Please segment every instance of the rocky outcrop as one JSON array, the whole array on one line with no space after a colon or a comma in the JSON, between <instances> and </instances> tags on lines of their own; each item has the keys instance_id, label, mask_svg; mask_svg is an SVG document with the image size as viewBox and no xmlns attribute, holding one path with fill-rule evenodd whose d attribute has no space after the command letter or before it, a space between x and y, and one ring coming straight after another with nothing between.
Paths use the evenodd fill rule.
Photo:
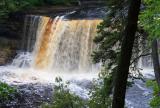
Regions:
<instances>
[{"instance_id":1,"label":"rocky outcrop","mask_svg":"<svg viewBox=\"0 0 160 108\"><path fill-rule=\"evenodd\" d=\"M1 48L0 53L0 65L4 65L8 63L12 60L13 56L16 55L16 51L14 50L9 49L11 48L6 49L8 48Z\"/></svg>"},{"instance_id":2,"label":"rocky outcrop","mask_svg":"<svg viewBox=\"0 0 160 108\"><path fill-rule=\"evenodd\" d=\"M0 22L0 65L3 65L8 63L11 62L12 58L15 56L16 52L16 50L18 50L20 46L20 43L19 45L21 38L22 31L23 25L23 21L22 17L21 20L16 19L12 19L10 16L9 18L4 20Z\"/></svg>"},{"instance_id":3,"label":"rocky outcrop","mask_svg":"<svg viewBox=\"0 0 160 108\"><path fill-rule=\"evenodd\" d=\"M105 0L77 0L79 1L79 5L85 7L91 7L100 6L104 6L106 2Z\"/></svg>"}]
</instances>

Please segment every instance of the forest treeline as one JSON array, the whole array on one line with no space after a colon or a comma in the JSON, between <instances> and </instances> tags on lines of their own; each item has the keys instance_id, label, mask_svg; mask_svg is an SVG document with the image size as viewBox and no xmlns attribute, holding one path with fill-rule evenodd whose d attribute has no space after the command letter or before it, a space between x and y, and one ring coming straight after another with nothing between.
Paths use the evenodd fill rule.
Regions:
<instances>
[{"instance_id":1,"label":"forest treeline","mask_svg":"<svg viewBox=\"0 0 160 108\"><path fill-rule=\"evenodd\" d=\"M73 5L77 5L78 3L78 1L76 0L1 0L0 3L0 18L4 17L6 18L8 14L9 13L22 10L27 9L28 9L35 7L44 6L48 5L46 6L53 5L61 5L65 6L64 5L68 6Z\"/></svg>"}]
</instances>

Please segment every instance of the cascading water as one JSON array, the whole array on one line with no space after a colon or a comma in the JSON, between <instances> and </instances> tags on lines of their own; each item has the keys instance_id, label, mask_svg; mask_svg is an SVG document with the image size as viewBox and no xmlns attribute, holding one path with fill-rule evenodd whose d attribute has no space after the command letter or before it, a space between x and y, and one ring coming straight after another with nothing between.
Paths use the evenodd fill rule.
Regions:
<instances>
[{"instance_id":1,"label":"cascading water","mask_svg":"<svg viewBox=\"0 0 160 108\"><path fill-rule=\"evenodd\" d=\"M89 19L75 20L71 20L63 19L63 17L57 17L53 19L48 17L44 17L40 16L41 17L33 16L27 16L25 20L25 25L24 30L28 30L23 32L25 33L25 34L23 38L24 42L23 43L23 48L29 52L33 53L32 54L31 60L24 61L27 59L25 57L21 55L14 60L13 64L15 65L17 61L18 66L26 67L25 66L25 64L31 68L37 69L40 70L50 70L58 72L66 72L77 71L75 72L82 71L92 71L94 66L92 65L91 60L91 56L92 52L95 47L93 43L93 39L96 35L97 25L103 20L97 19ZM29 55L28 53L25 54Z\"/></svg>"},{"instance_id":2,"label":"cascading water","mask_svg":"<svg viewBox=\"0 0 160 108\"><path fill-rule=\"evenodd\" d=\"M39 21L41 18L41 16L26 15L24 23L23 36L22 45L21 43L21 48L23 51L27 51L31 52L33 49L34 44L36 40L37 30L37 29L39 25Z\"/></svg>"},{"instance_id":3,"label":"cascading water","mask_svg":"<svg viewBox=\"0 0 160 108\"><path fill-rule=\"evenodd\" d=\"M25 18L24 25L23 35L20 53L14 58L11 64L7 66L1 67L1 73L4 73L1 79L7 82L12 83L15 81L26 83L25 82L39 81L42 82L54 82L54 78L58 76L62 77L64 79L71 79L77 77L81 79L85 78L89 78L97 77L97 73L100 68L100 64L94 65L92 64L91 57L92 51L97 47L93 42L93 38L96 36L97 26L103 20L99 19L65 19L64 16L60 17L53 18L42 16L27 15ZM6 72L9 76L6 76Z\"/></svg>"}]
</instances>

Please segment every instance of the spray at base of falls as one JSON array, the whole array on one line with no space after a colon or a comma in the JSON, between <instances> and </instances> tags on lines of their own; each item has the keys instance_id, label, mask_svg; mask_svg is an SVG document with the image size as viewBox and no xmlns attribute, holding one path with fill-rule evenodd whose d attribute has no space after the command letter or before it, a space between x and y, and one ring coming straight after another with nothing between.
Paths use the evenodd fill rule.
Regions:
<instances>
[{"instance_id":1,"label":"spray at base of falls","mask_svg":"<svg viewBox=\"0 0 160 108\"><path fill-rule=\"evenodd\" d=\"M80 79L92 79L93 77L97 77L98 72L100 69L100 64L95 64L97 65L92 64L91 55L93 51L97 46L93 43L93 39L97 34L97 26L103 21L100 19L74 19L70 20L63 17L49 18L51 17L38 16L28 15L25 17L23 35L21 50L10 65L2 67L0 67L2 71L0 72L3 76L2 80L10 83L15 81L16 82L22 82L26 83L33 82L54 82L55 77L60 76L64 79L68 80L73 78Z\"/></svg>"}]
</instances>

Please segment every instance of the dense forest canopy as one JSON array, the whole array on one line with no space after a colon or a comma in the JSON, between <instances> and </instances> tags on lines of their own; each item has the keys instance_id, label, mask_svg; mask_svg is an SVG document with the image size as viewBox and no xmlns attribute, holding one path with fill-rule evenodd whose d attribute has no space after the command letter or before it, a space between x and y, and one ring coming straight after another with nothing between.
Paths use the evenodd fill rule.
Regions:
<instances>
[{"instance_id":1,"label":"dense forest canopy","mask_svg":"<svg viewBox=\"0 0 160 108\"><path fill-rule=\"evenodd\" d=\"M76 0L2 0L0 3L0 16L3 17L7 17L7 15L8 13L17 11L21 11L25 9L29 9L35 7L45 6L48 5L48 6L51 5L66 5L68 6L73 5L77 5L78 3L78 1Z\"/></svg>"},{"instance_id":2,"label":"dense forest canopy","mask_svg":"<svg viewBox=\"0 0 160 108\"><path fill-rule=\"evenodd\" d=\"M148 35L151 39L155 38L159 38L160 34L160 24L159 26L160 22L160 1L158 0L144 0L145 7L144 10L143 9L140 15L140 25L143 26L143 27L146 31L148 34Z\"/></svg>"}]
</instances>

